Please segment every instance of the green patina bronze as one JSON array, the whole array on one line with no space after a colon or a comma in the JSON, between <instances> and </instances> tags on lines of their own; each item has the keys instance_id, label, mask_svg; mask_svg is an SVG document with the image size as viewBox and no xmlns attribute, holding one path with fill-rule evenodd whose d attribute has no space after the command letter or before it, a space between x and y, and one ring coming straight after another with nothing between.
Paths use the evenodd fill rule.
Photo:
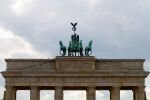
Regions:
<instances>
[{"instance_id":1,"label":"green patina bronze","mask_svg":"<svg viewBox=\"0 0 150 100\"><path fill-rule=\"evenodd\" d=\"M92 53L92 41L90 41L88 45L88 46L85 47L85 55L87 56L91 55ZM90 54L89 53L90 51Z\"/></svg>"},{"instance_id":2,"label":"green patina bronze","mask_svg":"<svg viewBox=\"0 0 150 100\"><path fill-rule=\"evenodd\" d=\"M71 41L69 41L69 45L67 49L66 48L67 47L63 45L62 41L59 41L60 47L60 53L63 57L64 56L66 55L66 51L68 50L68 56L84 56L83 51L82 39L81 41L78 34L77 36L76 32L75 34L76 28L77 23L71 23L72 27L73 25L72 29L74 32L73 36L72 34L71 37ZM85 56L88 56L92 54L92 41L90 41L88 45L89 46L86 46L84 50L85 50Z\"/></svg>"},{"instance_id":3,"label":"green patina bronze","mask_svg":"<svg viewBox=\"0 0 150 100\"><path fill-rule=\"evenodd\" d=\"M60 54L63 56L67 55L66 54L66 46L63 45L62 41L59 41L60 49Z\"/></svg>"}]
</instances>

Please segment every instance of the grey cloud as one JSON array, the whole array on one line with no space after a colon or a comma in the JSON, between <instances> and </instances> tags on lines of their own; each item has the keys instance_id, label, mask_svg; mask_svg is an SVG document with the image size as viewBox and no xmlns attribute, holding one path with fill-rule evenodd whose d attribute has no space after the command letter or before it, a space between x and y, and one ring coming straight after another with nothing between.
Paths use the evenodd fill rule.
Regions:
<instances>
[{"instance_id":1,"label":"grey cloud","mask_svg":"<svg viewBox=\"0 0 150 100\"><path fill-rule=\"evenodd\" d=\"M4 83L5 81L1 74L0 75L0 86L4 86Z\"/></svg>"},{"instance_id":2,"label":"grey cloud","mask_svg":"<svg viewBox=\"0 0 150 100\"><path fill-rule=\"evenodd\" d=\"M149 26L150 26L149 14L150 8L150 2L147 0L98 0L65 0L61 1L47 0L42 1L40 0L34 0L30 5L25 5L26 9L25 13L21 15L17 16L11 9L11 4L15 1L11 0L1 0L0 3L2 9L0 9L0 26L2 26L25 39L27 41L32 45L34 49L42 53L43 51L49 57L50 55L54 56L59 55L59 48L58 41L62 40L66 46L67 46L70 39L70 35L73 34L70 24L71 21L75 22L79 22L77 31L80 35L80 37L83 41L84 46L88 44L89 39L94 41L93 46L93 54L98 58L145 58L149 61L150 57L149 53L150 49L150 33L149 35L150 30ZM149 67L147 65L146 70L149 70ZM23 57L28 55L20 55Z\"/></svg>"},{"instance_id":3,"label":"grey cloud","mask_svg":"<svg viewBox=\"0 0 150 100\"><path fill-rule=\"evenodd\" d=\"M4 19L0 19L1 25L7 26L8 29L21 36L31 43L37 50L53 54L54 56L59 54L59 48L58 41L63 40L66 46L68 42L72 33L71 31L71 27L69 24L70 21L78 21L79 23L78 28L78 32L81 36L85 46L89 40L92 39L94 40L94 53L97 57L110 58L149 58L149 55L147 53L150 49L149 39L150 35L148 34L150 30L148 26L149 24L149 14L144 11L148 11L150 3L145 1L143 2L134 0L129 2L129 0L123 1L114 0L104 1L98 1L94 6L90 7L88 2L84 0L82 1L70 1L64 0L63 2L51 1L45 0L47 1L33 1L33 4L26 8L28 9L25 15L17 16L11 12L7 9L8 12L10 12L8 16L2 13L5 18ZM9 5L6 6L5 8Z\"/></svg>"}]
</instances>

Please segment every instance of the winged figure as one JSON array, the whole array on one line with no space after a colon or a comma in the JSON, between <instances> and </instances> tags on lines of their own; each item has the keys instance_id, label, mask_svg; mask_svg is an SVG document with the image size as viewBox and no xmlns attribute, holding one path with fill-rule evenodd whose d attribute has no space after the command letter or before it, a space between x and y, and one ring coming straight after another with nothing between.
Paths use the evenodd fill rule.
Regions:
<instances>
[{"instance_id":1,"label":"winged figure","mask_svg":"<svg viewBox=\"0 0 150 100\"><path fill-rule=\"evenodd\" d=\"M78 24L76 23L71 23L73 22L69 23L74 27Z\"/></svg>"}]
</instances>

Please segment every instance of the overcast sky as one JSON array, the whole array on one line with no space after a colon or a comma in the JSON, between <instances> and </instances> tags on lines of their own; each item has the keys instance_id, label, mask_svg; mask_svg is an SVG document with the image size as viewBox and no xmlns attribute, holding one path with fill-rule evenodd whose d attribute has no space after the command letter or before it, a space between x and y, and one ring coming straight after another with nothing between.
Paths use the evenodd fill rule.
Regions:
<instances>
[{"instance_id":1,"label":"overcast sky","mask_svg":"<svg viewBox=\"0 0 150 100\"><path fill-rule=\"evenodd\" d=\"M59 46L58 41L61 40L63 41L64 45L68 46L68 42L70 39L70 35L73 34L71 27L70 22L78 22L77 32L82 40L84 47L91 40L93 40L93 56L96 56L96 58L118 58L116 59L125 58L141 58L146 60L144 67L146 71L150 71L150 8L150 0L0 0L0 63L0 71L4 71L6 67L5 58L53 58L59 54ZM84 92L78 91L67 95L65 100L69 100L72 95L77 97L72 100L76 100L79 96L80 98L82 93L84 96ZM2 99L4 88L4 80L0 74L0 99ZM150 77L146 79L146 90L150 97ZM127 94L129 97L129 93L122 91L122 100L126 100ZM104 98L107 96L106 93L102 93L96 92L101 95L97 98ZM43 92L43 99L41 100L46 100L47 93ZM23 92L19 98L26 97ZM25 94L28 94L27 90ZM53 94L52 90L50 94ZM82 100L86 98L83 97ZM27 98L24 99L27 100Z\"/></svg>"}]
</instances>

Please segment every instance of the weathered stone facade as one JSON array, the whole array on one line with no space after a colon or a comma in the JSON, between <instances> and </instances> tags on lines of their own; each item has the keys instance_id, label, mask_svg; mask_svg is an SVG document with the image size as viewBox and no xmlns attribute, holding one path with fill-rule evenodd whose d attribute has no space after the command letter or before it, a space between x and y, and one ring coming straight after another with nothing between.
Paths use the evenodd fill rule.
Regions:
<instances>
[{"instance_id":1,"label":"weathered stone facade","mask_svg":"<svg viewBox=\"0 0 150 100\"><path fill-rule=\"evenodd\" d=\"M63 90L70 89L80 90L83 89L87 91L87 100L95 100L95 90L104 89L110 90L111 98L111 100L120 100L120 89L128 89L133 90L134 96L134 100L144 100L144 87L145 89L144 80L148 74L148 72L144 71L143 67L144 59L97 59L94 57L57 57L54 59L6 59L7 67L6 71L2 72L2 74L6 80L6 85L5 100L16 100L16 91L19 90L25 89L26 90L30 90L30 94L31 100L39 100L39 91L43 89L51 89L55 90L55 100L63 100Z\"/></svg>"}]
</instances>

